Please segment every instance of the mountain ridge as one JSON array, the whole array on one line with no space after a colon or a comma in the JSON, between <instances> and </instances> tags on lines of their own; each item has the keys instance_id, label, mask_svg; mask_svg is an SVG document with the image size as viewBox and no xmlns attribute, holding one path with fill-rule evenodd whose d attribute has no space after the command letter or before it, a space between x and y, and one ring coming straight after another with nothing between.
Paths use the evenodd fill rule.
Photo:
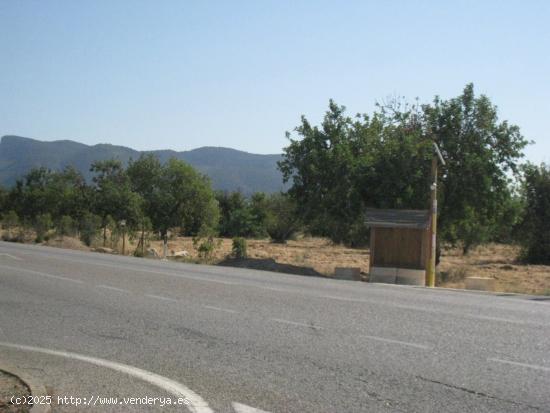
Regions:
<instances>
[{"instance_id":1,"label":"mountain ridge","mask_svg":"<svg viewBox=\"0 0 550 413\"><path fill-rule=\"evenodd\" d=\"M167 149L140 151L128 147L106 143L90 145L68 139L48 141L14 135L4 135L0 141L0 186L11 186L33 168L44 167L54 170L60 170L68 166L74 166L89 181L92 175L89 170L92 161L114 158L119 159L126 165L130 159L137 159L143 154L154 154L162 163L173 157L185 161L210 178L214 189L228 191L239 191L248 194L259 191L269 193L280 191L285 189L280 172L277 168L277 163L282 157L278 154L255 154L226 147L207 146L185 151L178 151Z\"/></svg>"}]
</instances>

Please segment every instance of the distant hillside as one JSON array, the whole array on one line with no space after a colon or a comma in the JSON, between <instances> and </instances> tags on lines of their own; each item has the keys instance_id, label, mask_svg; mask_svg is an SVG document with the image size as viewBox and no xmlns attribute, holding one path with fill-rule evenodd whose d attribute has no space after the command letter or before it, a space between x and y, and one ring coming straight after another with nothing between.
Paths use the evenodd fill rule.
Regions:
<instances>
[{"instance_id":1,"label":"distant hillside","mask_svg":"<svg viewBox=\"0 0 550 413\"><path fill-rule=\"evenodd\" d=\"M63 140L48 142L16 136L3 136L0 142L0 186L11 186L19 178L35 167L46 167L57 171L69 165L76 167L87 179L91 179L89 168L92 161L116 158L126 163L131 159L137 159L143 153L126 147L107 144L100 144L91 146L68 140ZM150 151L163 162L172 157L185 161L203 173L209 176L215 189L226 190L239 190L246 194L258 191L271 193L283 189L282 177L276 166L276 162L280 159L282 155L258 155L227 148L215 147L204 147L193 150L180 152L166 150Z\"/></svg>"}]
</instances>

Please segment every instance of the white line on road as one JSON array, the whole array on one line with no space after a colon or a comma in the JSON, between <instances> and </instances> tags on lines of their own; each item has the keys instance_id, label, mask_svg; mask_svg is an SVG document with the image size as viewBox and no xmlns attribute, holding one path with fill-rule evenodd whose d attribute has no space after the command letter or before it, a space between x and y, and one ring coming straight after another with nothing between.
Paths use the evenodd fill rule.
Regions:
<instances>
[{"instance_id":1,"label":"white line on road","mask_svg":"<svg viewBox=\"0 0 550 413\"><path fill-rule=\"evenodd\" d=\"M369 339L387 343L402 345L421 349L426 350L428 350L432 347L429 346L415 343L407 342L391 339L376 336L364 335L359 335L359 337L363 337Z\"/></svg>"},{"instance_id":2,"label":"white line on road","mask_svg":"<svg viewBox=\"0 0 550 413\"><path fill-rule=\"evenodd\" d=\"M6 253L0 253L0 256L5 256L9 258L11 258L15 260L21 261L22 259L13 255Z\"/></svg>"},{"instance_id":3,"label":"white line on road","mask_svg":"<svg viewBox=\"0 0 550 413\"><path fill-rule=\"evenodd\" d=\"M212 310L225 312L230 313L237 313L238 311L223 308L207 305L203 305L204 308L210 309Z\"/></svg>"},{"instance_id":4,"label":"white line on road","mask_svg":"<svg viewBox=\"0 0 550 413\"><path fill-rule=\"evenodd\" d=\"M2 268L19 272L25 272L31 274L49 278L83 284L83 281L66 277L50 274L37 271L31 270L15 267L0 265L0 268Z\"/></svg>"},{"instance_id":5,"label":"white line on road","mask_svg":"<svg viewBox=\"0 0 550 413\"><path fill-rule=\"evenodd\" d=\"M269 413L269 412L242 404L241 403L233 402L232 404L233 408L236 413Z\"/></svg>"},{"instance_id":6,"label":"white line on road","mask_svg":"<svg viewBox=\"0 0 550 413\"><path fill-rule=\"evenodd\" d=\"M524 363L505 360L500 359L496 358L489 358L486 360L500 363L517 366L529 368L537 370L545 371L550 372L550 367L541 366L537 365L533 365Z\"/></svg>"},{"instance_id":7,"label":"white line on road","mask_svg":"<svg viewBox=\"0 0 550 413\"><path fill-rule=\"evenodd\" d=\"M328 295L324 295L319 298L323 298L342 301L363 303L368 304L385 306L397 309L409 310L429 313L438 314L450 315L454 317L459 317L479 320L488 321L492 321L515 324L521 325L542 326L547 327L550 325L543 323L539 323L527 320L517 320L498 317L485 316L466 313L446 311L446 310L436 308L432 309L424 307L411 305L390 303L374 299L363 299L351 298Z\"/></svg>"},{"instance_id":8,"label":"white line on road","mask_svg":"<svg viewBox=\"0 0 550 413\"><path fill-rule=\"evenodd\" d=\"M37 347L22 345L11 343L0 342L0 346L35 352L77 360L89 363L123 373L147 382L164 390L177 397L182 397L187 399L190 404L186 406L194 413L214 413L206 401L196 393L182 384L178 382L151 372L120 363L75 353L53 350Z\"/></svg>"},{"instance_id":9,"label":"white line on road","mask_svg":"<svg viewBox=\"0 0 550 413\"><path fill-rule=\"evenodd\" d=\"M99 284L101 285L97 285L98 288L102 288L111 290L120 292L129 293L130 293L130 291L116 287L107 285Z\"/></svg>"},{"instance_id":10,"label":"white line on road","mask_svg":"<svg viewBox=\"0 0 550 413\"><path fill-rule=\"evenodd\" d=\"M165 301L174 302L179 302L177 301L179 300L168 297L151 294L145 294L145 296L156 299Z\"/></svg>"},{"instance_id":11,"label":"white line on road","mask_svg":"<svg viewBox=\"0 0 550 413\"><path fill-rule=\"evenodd\" d=\"M311 328L319 330L323 328L322 327L314 325L315 324L309 324L292 321L276 318L271 318L270 320L280 323L282 323L296 326L305 327Z\"/></svg>"},{"instance_id":12,"label":"white line on road","mask_svg":"<svg viewBox=\"0 0 550 413\"><path fill-rule=\"evenodd\" d=\"M63 260L73 262L80 264L84 264L104 267L118 269L122 269L131 271L154 274L159 275L164 275L187 279L198 281L209 282L217 283L227 285L242 285L239 283L215 279L200 277L192 276L185 274L182 272L169 272L162 269L156 270L152 270L146 269L142 267L137 267L125 263L121 263L117 265L112 264L102 263L95 261L94 262L78 260L62 257Z\"/></svg>"}]
</instances>

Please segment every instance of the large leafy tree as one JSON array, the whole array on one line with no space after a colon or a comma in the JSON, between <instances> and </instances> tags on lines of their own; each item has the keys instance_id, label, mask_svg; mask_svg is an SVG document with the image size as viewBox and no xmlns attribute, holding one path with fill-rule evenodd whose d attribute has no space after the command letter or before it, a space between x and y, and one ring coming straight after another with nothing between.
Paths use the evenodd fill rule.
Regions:
<instances>
[{"instance_id":1,"label":"large leafy tree","mask_svg":"<svg viewBox=\"0 0 550 413\"><path fill-rule=\"evenodd\" d=\"M461 242L466 252L472 245L494 237L507 214L511 193L509 186L508 171L517 172L517 163L527 142L520 133L518 127L498 120L496 107L485 96L475 97L472 85L467 85L459 97L445 101L437 98L429 105L409 105L397 102L381 106L372 116L360 115L353 119L345 115L345 109L331 101L321 126L312 126L304 116L301 123L295 130L300 139L295 139L289 134L290 142L279 165L285 180L293 182L288 194L298 203L299 212L312 231L331 237L335 241L358 245L366 240L363 216L364 207L399 208L428 208L431 161L433 154L432 141L438 142L447 161L447 167L439 169L440 227L443 239L455 243Z\"/></svg>"},{"instance_id":2,"label":"large leafy tree","mask_svg":"<svg viewBox=\"0 0 550 413\"><path fill-rule=\"evenodd\" d=\"M212 229L216 228L219 217L218 205L208 179L184 162L176 159L170 159L164 166L154 155L144 155L137 160L129 163L128 172L133 190L143 196L145 212L150 219L154 229L160 232L165 241L169 228L179 227L184 235L196 235L201 230Z\"/></svg>"},{"instance_id":3,"label":"large leafy tree","mask_svg":"<svg viewBox=\"0 0 550 413\"><path fill-rule=\"evenodd\" d=\"M329 237L336 241L358 246L367 240L364 218L364 210L366 206L389 208L424 207L427 199L429 161L427 161L429 144L422 137L413 113L390 113L382 110L372 116L360 115L353 119L345 115L345 108L331 101L327 112L320 127L312 125L302 116L302 124L295 129L301 139L293 139L289 133L290 144L285 150L284 157L279 166L286 181L293 181L288 194L296 201L299 214L312 232Z\"/></svg>"},{"instance_id":4,"label":"large leafy tree","mask_svg":"<svg viewBox=\"0 0 550 413\"><path fill-rule=\"evenodd\" d=\"M106 234L107 226L114 221L117 226L124 222L129 227L136 227L142 215L141 209L143 201L140 195L132 190L130 180L120 161L112 159L111 160L97 161L92 164L90 170L95 174L93 178L94 186L94 210L97 215L101 217L104 236L104 245L106 242Z\"/></svg>"},{"instance_id":5,"label":"large leafy tree","mask_svg":"<svg viewBox=\"0 0 550 413\"><path fill-rule=\"evenodd\" d=\"M446 160L447 166L441 170L440 179L441 184L440 199L441 203L440 222L441 234L443 238L454 243L460 240L466 253L472 245L495 238L501 225L508 225L503 218L509 214L512 207L511 176L518 173L518 161L523 156L522 151L527 144L518 127L505 121L499 121L497 109L485 95L475 97L473 85L469 83L460 96L446 101L436 98L432 104L424 106L425 133L437 141Z\"/></svg>"},{"instance_id":6,"label":"large leafy tree","mask_svg":"<svg viewBox=\"0 0 550 413\"><path fill-rule=\"evenodd\" d=\"M65 215L69 215L78 220L89 208L91 193L82 176L77 170L71 167L67 167L62 171L52 171L45 168L32 169L23 179L18 181L7 196L6 204L17 211L22 218L32 221L39 215L48 214L56 220Z\"/></svg>"}]
</instances>

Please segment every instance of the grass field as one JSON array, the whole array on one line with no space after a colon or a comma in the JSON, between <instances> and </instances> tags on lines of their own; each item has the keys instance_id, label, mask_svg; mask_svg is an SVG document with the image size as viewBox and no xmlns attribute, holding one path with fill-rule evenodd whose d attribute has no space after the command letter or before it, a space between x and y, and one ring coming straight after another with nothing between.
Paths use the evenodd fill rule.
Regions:
<instances>
[{"instance_id":1,"label":"grass field","mask_svg":"<svg viewBox=\"0 0 550 413\"><path fill-rule=\"evenodd\" d=\"M359 267L366 277L369 270L369 249L354 249L332 244L328 239L303 237L285 244L276 244L266 240L248 240L248 260L237 261L227 258L231 255L232 239L219 239L219 246L208 262L212 264L230 265L305 275L332 276L335 267ZM516 260L519 250L517 246L496 244L487 244L473 249L469 254L464 256L459 249L444 249L438 269L437 286L464 289L464 278L468 276L491 277L497 280L497 291L544 295L550 295L550 266L520 264ZM170 258L191 262L200 262L191 237L176 237L168 241L168 253L172 256L175 252L188 251L188 256L184 258ZM78 239L67 237L60 239L53 236L46 244L59 247L85 250L90 249L82 244ZM150 242L150 248L154 248L158 253L162 253L162 241L156 240ZM136 241L127 241L127 253L133 253ZM33 237L30 233L27 241L32 242Z\"/></svg>"}]
</instances>

